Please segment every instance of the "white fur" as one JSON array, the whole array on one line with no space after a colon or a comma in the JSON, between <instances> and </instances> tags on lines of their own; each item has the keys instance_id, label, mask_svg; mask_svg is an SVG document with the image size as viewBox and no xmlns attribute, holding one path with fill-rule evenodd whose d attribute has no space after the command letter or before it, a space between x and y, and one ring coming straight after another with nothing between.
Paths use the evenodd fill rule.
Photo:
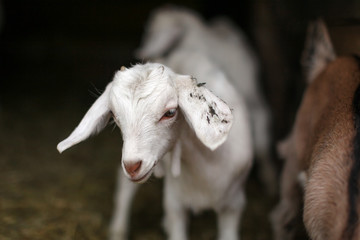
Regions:
<instances>
[{"instance_id":1,"label":"white fur","mask_svg":"<svg viewBox=\"0 0 360 240\"><path fill-rule=\"evenodd\" d=\"M245 200L243 185L251 166L252 158L251 134L244 104L222 73L215 71L206 78L209 86L220 84L218 94L227 96L230 106L234 108L233 114L227 104L190 76L177 74L167 67L156 63L147 63L117 72L113 80L85 115L79 125L70 136L57 146L60 152L85 139L93 133L100 130L104 127L112 113L116 124L120 127L124 143L122 157L123 171L119 171L119 178L116 196L116 207L111 226L111 239L126 239L131 201L138 185L128 180L141 183L147 180L156 167L157 174L165 174L164 204L165 210L165 227L170 239L186 239L186 210L190 209L195 212L210 208L214 209L219 215L219 239L237 239L237 229ZM141 168L136 176L131 176L124 170L124 163L142 160ZM160 120L166 111L173 108L178 108L177 115L170 119Z\"/></svg>"},{"instance_id":2,"label":"white fur","mask_svg":"<svg viewBox=\"0 0 360 240\"><path fill-rule=\"evenodd\" d=\"M264 183L268 192L273 195L276 193L277 186L275 166L271 160L270 111L260 90L259 83L259 70L258 61L244 34L227 18L220 18L213 20L211 24L206 25L197 13L188 9L180 8L171 8L165 7L156 10L150 18L146 31L143 44L141 48L137 50L137 57L141 59L155 59L161 57L166 53L168 57L163 61L176 71L182 72L180 70L182 62L178 61L180 65L168 64L168 59L175 58L177 54L191 53L195 51L204 55L208 58L226 74L226 76L244 99L249 111L252 125L252 130L256 157L259 161L260 177ZM189 57L182 59L188 61ZM195 65L197 66L202 63L199 62Z\"/></svg>"},{"instance_id":3,"label":"white fur","mask_svg":"<svg viewBox=\"0 0 360 240\"><path fill-rule=\"evenodd\" d=\"M189 208L196 212L209 207L215 210L218 214L219 232L218 239L238 239L237 231L240 219L245 203L244 184L251 166L253 150L249 119L245 103L226 77L214 63L206 56L200 52L196 51L189 52L182 51L167 59L166 63L173 67L177 66L177 71L190 73L197 77L199 82L206 82L206 86L212 90L233 108L234 120L233 126L229 134L227 142L223 145L208 158L215 158L216 162L210 161L202 156L204 152L208 152L208 150L192 142L193 137L189 134L183 141L183 161L181 167L181 174L179 180L170 175L166 179L170 186L165 191L165 209L169 212L173 212L172 208L175 201L183 210ZM177 225L176 221L182 221L178 219L173 221L175 223L167 227L171 237L181 233L184 229L172 231L172 226ZM198 175L188 174L199 169L206 169L205 174ZM186 161L192 158L198 159L196 163ZM175 213L181 216L184 213ZM186 195L183 191L185 185ZM197 151L198 147L202 151Z\"/></svg>"}]
</instances>

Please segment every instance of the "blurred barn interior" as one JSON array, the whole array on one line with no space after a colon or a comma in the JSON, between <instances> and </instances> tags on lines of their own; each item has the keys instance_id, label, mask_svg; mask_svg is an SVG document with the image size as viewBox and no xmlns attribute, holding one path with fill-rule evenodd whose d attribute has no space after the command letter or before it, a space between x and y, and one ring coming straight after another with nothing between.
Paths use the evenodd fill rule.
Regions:
<instances>
[{"instance_id":1,"label":"blurred barn interior","mask_svg":"<svg viewBox=\"0 0 360 240\"><path fill-rule=\"evenodd\" d=\"M325 0L321 1L299 0L292 1L280 0L243 0L239 1L221 0L146 1L54 0L2 0L0 18L0 202L0 239L105 239L113 205L113 197L117 168L120 162L121 150L121 137L118 129L110 125L97 137L80 144L60 155L56 150L57 143L69 134L98 95L112 78L115 71L121 67L137 63L133 53L140 43L146 20L153 9L167 3L179 4L196 10L206 19L224 15L230 18L247 34L261 61L261 86L274 116L272 126L274 158L280 172L282 164L275 151L276 142L284 138L290 130L304 87L300 63L301 54L308 22L321 16L328 25L333 42L338 54L360 53L360 1L345 1ZM140 189L133 205L131 224L131 239L166 239L161 227L162 207L161 180L153 178ZM241 233L243 240L271 239L271 230L267 215L277 200L267 196L256 175L255 165L247 187L248 203L242 222ZM216 239L216 225L213 213L206 212L193 219L190 228L190 239ZM299 239L304 239L303 233L299 223Z\"/></svg>"}]
</instances>

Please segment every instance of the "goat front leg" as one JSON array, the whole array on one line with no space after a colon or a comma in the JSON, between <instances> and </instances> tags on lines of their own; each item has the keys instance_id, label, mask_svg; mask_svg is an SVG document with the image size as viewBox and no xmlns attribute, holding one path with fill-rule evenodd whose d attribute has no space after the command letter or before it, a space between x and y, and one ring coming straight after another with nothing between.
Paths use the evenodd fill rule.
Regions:
<instances>
[{"instance_id":1,"label":"goat front leg","mask_svg":"<svg viewBox=\"0 0 360 240\"><path fill-rule=\"evenodd\" d=\"M169 180L168 182L166 178L164 189L164 203L165 215L163 221L163 225L164 229L167 234L169 240L187 240L187 235L186 233L187 229L187 222L188 218L186 209L180 201L177 193L175 188L171 184Z\"/></svg>"},{"instance_id":2,"label":"goat front leg","mask_svg":"<svg viewBox=\"0 0 360 240\"><path fill-rule=\"evenodd\" d=\"M132 201L133 198L139 185L132 182L125 176L121 167L119 167L118 171L118 175L116 191L115 196L115 210L111 221L110 228L110 235L109 240L123 240L127 239L128 231L128 224Z\"/></svg>"},{"instance_id":3,"label":"goat front leg","mask_svg":"<svg viewBox=\"0 0 360 240\"><path fill-rule=\"evenodd\" d=\"M242 189L239 193L233 196L233 200L237 200L234 203L234 201L228 206L226 206L217 211L218 227L219 234L218 235L218 240L240 240L238 228L239 228L241 216L243 212L246 202L245 194Z\"/></svg>"},{"instance_id":4,"label":"goat front leg","mask_svg":"<svg viewBox=\"0 0 360 240\"><path fill-rule=\"evenodd\" d=\"M285 165L282 173L280 202L272 212L270 216L273 228L275 240L289 240L294 239L295 234L296 230L296 221L299 217L302 200L302 192L299 183L298 176L300 172L297 167L294 159L286 159Z\"/></svg>"}]
</instances>

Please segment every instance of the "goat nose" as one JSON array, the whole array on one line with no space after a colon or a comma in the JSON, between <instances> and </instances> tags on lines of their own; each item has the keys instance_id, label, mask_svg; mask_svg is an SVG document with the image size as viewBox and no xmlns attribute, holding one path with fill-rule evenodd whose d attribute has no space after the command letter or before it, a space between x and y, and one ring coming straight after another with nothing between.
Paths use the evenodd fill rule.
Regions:
<instances>
[{"instance_id":1,"label":"goat nose","mask_svg":"<svg viewBox=\"0 0 360 240\"><path fill-rule=\"evenodd\" d=\"M136 176L139 171L141 167L142 161L140 160L141 161L126 163L124 161L124 165L125 169L131 177L132 177Z\"/></svg>"}]
</instances>

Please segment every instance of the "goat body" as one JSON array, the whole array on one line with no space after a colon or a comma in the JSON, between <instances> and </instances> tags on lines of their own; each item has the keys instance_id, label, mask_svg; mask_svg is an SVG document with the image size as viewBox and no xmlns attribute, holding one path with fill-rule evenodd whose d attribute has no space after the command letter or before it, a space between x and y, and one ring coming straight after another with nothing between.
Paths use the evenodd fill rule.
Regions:
<instances>
[{"instance_id":1,"label":"goat body","mask_svg":"<svg viewBox=\"0 0 360 240\"><path fill-rule=\"evenodd\" d=\"M85 115L79 125L70 136L57 146L60 152L85 139L105 126L111 116L121 130L123 139L122 163L123 171L119 169L118 186L116 197L116 207L111 226L110 239L126 239L129 214L132 199L139 185L132 182L142 183L146 181L153 171L165 173L164 189L165 227L170 239L186 239L186 211L190 209L196 212L206 209L215 209L219 218L219 239L237 239L237 229L245 201L243 185L251 167L252 159L252 146L247 113L241 100L225 78L209 77L207 84L214 85L213 81L221 81L221 94L227 93L232 96L229 103L233 108L234 114L226 103L189 75L180 75L173 72L170 68L158 63L137 64L129 69L123 68L115 74L114 79Z\"/></svg>"},{"instance_id":2,"label":"goat body","mask_svg":"<svg viewBox=\"0 0 360 240\"><path fill-rule=\"evenodd\" d=\"M224 17L218 18L207 24L203 20L197 13L189 9L178 7L172 7L166 6L155 10L150 18L145 32L143 44L137 51L137 57L140 59L149 59L158 61L159 57L167 65L176 71L180 73L192 74L198 78L203 75L202 70L198 70L201 66L202 62L196 62L191 60L195 54L195 59L201 54L211 61L212 65L217 66L215 72L222 71L235 89L239 92L248 109L253 137L254 145L254 152L259 164L259 177L266 187L269 194L274 195L277 189L276 172L275 166L271 160L271 147L270 124L271 120L270 111L261 92L259 84L259 70L258 61L254 53L243 32L239 29L228 19ZM204 77L202 81L207 81ZM204 64L208 64L209 60Z\"/></svg>"},{"instance_id":3,"label":"goat body","mask_svg":"<svg viewBox=\"0 0 360 240\"><path fill-rule=\"evenodd\" d=\"M350 57L336 57L324 23L320 20L310 25L303 59L308 85L297 113L295 124L289 137L279 145L279 153L286 161L282 174L281 187L281 198L280 202L272 214L273 225L275 232L275 239L293 239L294 231L292 222L299 212L303 199L304 209L303 218L306 229L312 240L324 240L359 239L360 235L358 219L359 213L359 171L360 157L359 153L360 123L359 107L360 101L360 62L358 58ZM304 193L299 186L299 176L301 176Z\"/></svg>"}]
</instances>

